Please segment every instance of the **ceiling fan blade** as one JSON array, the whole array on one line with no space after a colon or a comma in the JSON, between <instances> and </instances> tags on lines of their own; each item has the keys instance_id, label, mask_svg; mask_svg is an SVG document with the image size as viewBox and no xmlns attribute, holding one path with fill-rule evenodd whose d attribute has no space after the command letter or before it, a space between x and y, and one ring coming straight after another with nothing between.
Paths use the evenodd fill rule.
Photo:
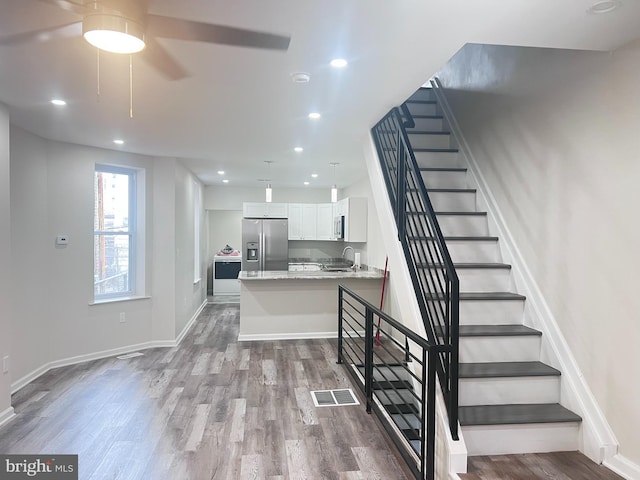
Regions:
<instances>
[{"instance_id":1,"label":"ceiling fan blade","mask_svg":"<svg viewBox=\"0 0 640 480\"><path fill-rule=\"evenodd\" d=\"M40 2L49 4L77 14L82 15L86 13L87 9L84 4L81 0L39 0Z\"/></svg>"},{"instance_id":2,"label":"ceiling fan blade","mask_svg":"<svg viewBox=\"0 0 640 480\"><path fill-rule=\"evenodd\" d=\"M290 37L232 27L204 23L150 14L147 17L147 32L159 37L222 44L245 47L280 50L287 50L290 42Z\"/></svg>"},{"instance_id":3,"label":"ceiling fan blade","mask_svg":"<svg viewBox=\"0 0 640 480\"><path fill-rule=\"evenodd\" d=\"M0 38L0 46L7 46L30 42L44 42L56 38L60 38L77 36L81 36L82 32L82 26L81 22L73 22L71 23L32 31L19 33Z\"/></svg>"},{"instance_id":4,"label":"ceiling fan blade","mask_svg":"<svg viewBox=\"0 0 640 480\"><path fill-rule=\"evenodd\" d=\"M145 38L145 49L139 54L144 61L156 69L164 76L170 80L179 80L188 76L188 74L178 62L171 56L167 50L163 47L152 37L147 35Z\"/></svg>"}]
</instances>

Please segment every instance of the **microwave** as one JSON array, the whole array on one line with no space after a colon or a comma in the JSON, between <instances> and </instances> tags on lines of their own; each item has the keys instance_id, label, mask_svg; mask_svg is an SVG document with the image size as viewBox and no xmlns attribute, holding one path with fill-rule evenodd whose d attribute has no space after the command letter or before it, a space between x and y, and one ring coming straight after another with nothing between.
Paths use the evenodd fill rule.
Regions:
<instances>
[{"instance_id":1,"label":"microwave","mask_svg":"<svg viewBox=\"0 0 640 480\"><path fill-rule=\"evenodd\" d=\"M342 216L336 216L334 219L334 238L337 240L343 240L344 238L344 228L345 220L344 216L340 215Z\"/></svg>"}]
</instances>

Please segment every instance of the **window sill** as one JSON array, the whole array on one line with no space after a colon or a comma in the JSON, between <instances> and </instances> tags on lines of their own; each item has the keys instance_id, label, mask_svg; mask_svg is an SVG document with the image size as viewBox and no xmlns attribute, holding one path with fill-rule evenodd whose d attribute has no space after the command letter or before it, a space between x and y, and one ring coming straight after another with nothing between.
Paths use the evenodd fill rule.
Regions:
<instances>
[{"instance_id":1,"label":"window sill","mask_svg":"<svg viewBox=\"0 0 640 480\"><path fill-rule=\"evenodd\" d=\"M108 304L122 302L134 301L139 300L150 299L152 296L128 296L126 297L118 297L96 300L92 301L94 302L89 302L89 306Z\"/></svg>"}]
</instances>

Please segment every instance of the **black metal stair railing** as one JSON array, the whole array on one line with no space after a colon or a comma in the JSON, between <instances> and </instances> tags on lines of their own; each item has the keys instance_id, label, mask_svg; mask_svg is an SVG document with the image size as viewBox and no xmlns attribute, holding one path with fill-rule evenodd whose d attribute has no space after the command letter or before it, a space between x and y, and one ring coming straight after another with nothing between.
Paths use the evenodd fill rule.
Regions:
<instances>
[{"instance_id":1,"label":"black metal stair railing","mask_svg":"<svg viewBox=\"0 0 640 480\"><path fill-rule=\"evenodd\" d=\"M368 413L375 413L408 465L416 479L431 480L435 478L435 444L436 374L437 356L450 351L450 346L434 345L374 306L341 284L338 291L338 363L344 365L364 394Z\"/></svg>"},{"instance_id":2,"label":"black metal stair railing","mask_svg":"<svg viewBox=\"0 0 640 480\"><path fill-rule=\"evenodd\" d=\"M402 109L394 108L371 129L396 221L399 239L402 246L429 342L438 345L451 347L438 353L436 369L446 405L452 437L458 440L458 369L459 347L459 281L445 242L406 131L406 127L413 128L413 121L407 106L403 105Z\"/></svg>"}]
</instances>

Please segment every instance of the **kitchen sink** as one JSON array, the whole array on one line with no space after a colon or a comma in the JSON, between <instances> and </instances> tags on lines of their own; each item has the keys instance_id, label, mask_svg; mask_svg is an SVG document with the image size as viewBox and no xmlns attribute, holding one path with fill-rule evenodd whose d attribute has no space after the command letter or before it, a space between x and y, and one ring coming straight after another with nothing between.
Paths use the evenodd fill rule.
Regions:
<instances>
[{"instance_id":1,"label":"kitchen sink","mask_svg":"<svg viewBox=\"0 0 640 480\"><path fill-rule=\"evenodd\" d=\"M325 264L321 267L323 271L334 272L350 272L354 270L350 267L352 266L348 264L334 263L336 264Z\"/></svg>"}]
</instances>

